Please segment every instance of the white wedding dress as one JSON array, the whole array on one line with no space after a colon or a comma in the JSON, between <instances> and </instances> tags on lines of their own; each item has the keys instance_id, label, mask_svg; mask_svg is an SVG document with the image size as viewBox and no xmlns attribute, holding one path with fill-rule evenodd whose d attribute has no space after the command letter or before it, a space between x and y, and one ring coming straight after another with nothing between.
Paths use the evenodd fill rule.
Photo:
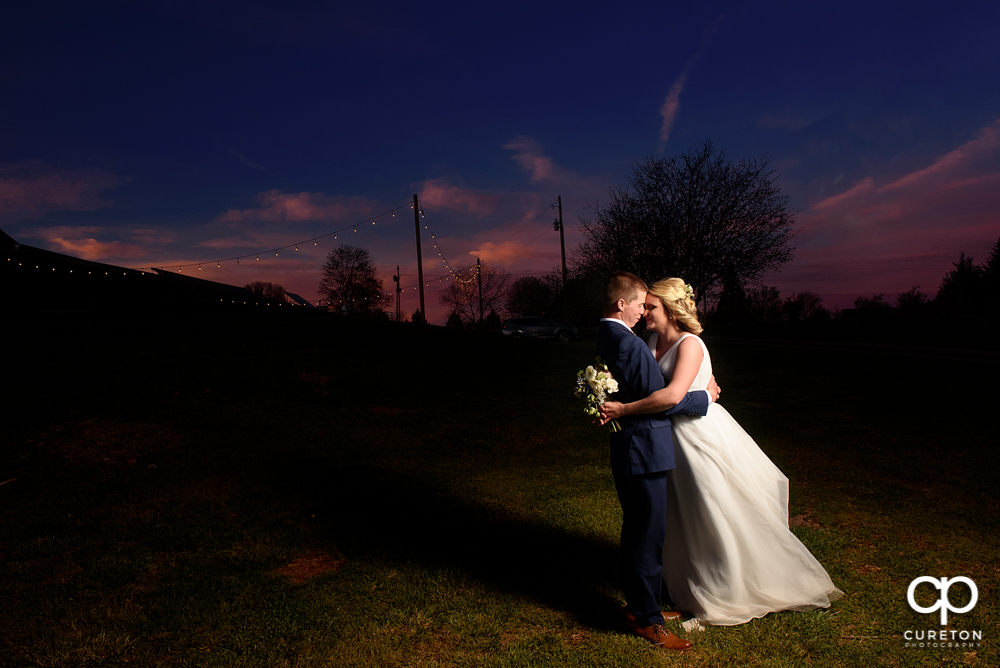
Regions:
<instances>
[{"instance_id":1,"label":"white wedding dress","mask_svg":"<svg viewBox=\"0 0 1000 668\"><path fill-rule=\"evenodd\" d=\"M663 556L663 578L676 608L712 625L737 625L779 610L804 610L827 606L844 594L834 586L824 568L788 528L788 480L722 406L713 403L704 417L672 416L677 467L668 478L668 503L667 530ZM700 338L694 337L701 344L705 357L690 390L706 389L712 373L709 352ZM669 385L680 340L694 335L685 334L658 360L666 381ZM655 356L656 332L648 343Z\"/></svg>"}]
</instances>

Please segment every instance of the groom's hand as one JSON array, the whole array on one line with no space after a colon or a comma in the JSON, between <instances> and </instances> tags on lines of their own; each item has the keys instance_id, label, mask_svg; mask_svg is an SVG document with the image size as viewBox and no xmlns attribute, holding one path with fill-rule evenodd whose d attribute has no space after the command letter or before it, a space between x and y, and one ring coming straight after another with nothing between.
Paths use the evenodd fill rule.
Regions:
<instances>
[{"instance_id":1,"label":"groom's hand","mask_svg":"<svg viewBox=\"0 0 1000 668\"><path fill-rule=\"evenodd\" d=\"M706 389L709 393L711 399L713 403L717 402L719 397L721 393L721 389L717 383L715 379L714 375L712 375Z\"/></svg>"},{"instance_id":2,"label":"groom's hand","mask_svg":"<svg viewBox=\"0 0 1000 668\"><path fill-rule=\"evenodd\" d=\"M607 401L598 406L600 418L599 424L603 426L613 419L617 419L624 416L624 406L619 402L611 401Z\"/></svg>"}]
</instances>

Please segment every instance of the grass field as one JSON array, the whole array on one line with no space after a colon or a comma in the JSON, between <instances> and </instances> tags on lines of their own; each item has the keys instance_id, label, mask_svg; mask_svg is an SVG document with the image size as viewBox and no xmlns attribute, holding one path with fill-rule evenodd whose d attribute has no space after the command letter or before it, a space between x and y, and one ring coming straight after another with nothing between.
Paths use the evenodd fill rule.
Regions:
<instances>
[{"instance_id":1,"label":"grass field","mask_svg":"<svg viewBox=\"0 0 1000 668\"><path fill-rule=\"evenodd\" d=\"M5 329L4 405L0 450L0 666L793 666L997 666L1000 543L994 391L988 389L999 368L947 350L939 357L709 341L725 405L790 478L794 530L847 595L826 611L773 614L745 625L690 633L696 649L685 653L661 653L622 632L615 562L620 513L607 465L607 433L586 423L571 392L576 370L593 359L593 338L564 344L483 337L442 329L326 318L232 318L49 322L21 322ZM948 629L983 632L977 647L905 647L905 632L941 629L937 614L919 615L906 604L907 585L918 576L972 578L980 598L972 612L950 616ZM949 592L955 608L969 600L965 587ZM935 599L925 585L917 599L925 607Z\"/></svg>"}]
</instances>

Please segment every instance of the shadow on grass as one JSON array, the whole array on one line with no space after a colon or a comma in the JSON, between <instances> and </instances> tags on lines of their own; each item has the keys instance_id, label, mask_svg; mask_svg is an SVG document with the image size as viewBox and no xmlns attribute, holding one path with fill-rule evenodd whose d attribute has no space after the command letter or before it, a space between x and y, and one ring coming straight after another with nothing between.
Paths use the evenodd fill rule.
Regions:
<instances>
[{"instance_id":1,"label":"shadow on grass","mask_svg":"<svg viewBox=\"0 0 1000 668\"><path fill-rule=\"evenodd\" d=\"M597 538L577 535L532 517L521 517L455 493L441 479L468 475L465 435L507 410L514 400L503 385L472 395L462 390L466 380L505 369L536 366L555 352L572 357L578 354L554 342L511 342L443 330L331 320L228 319L224 320L137 323L61 323L57 329L29 322L20 342L32 350L18 361L22 390L6 399L22 419L14 431L29 435L48 423L100 415L123 422L148 421L189 437L170 457L175 464L169 485L184 486L210 475L250 475L275 507L304 507L325 520L320 536L303 539L332 542L351 559L417 563L432 569L455 569L496 590L528 597L597 629L619 628L619 605L610 592L617 592L617 546ZM401 443L379 443L378 432L389 421L424 426L432 410L448 436L443 443L424 443L425 452L403 467L385 462L406 449ZM131 502L145 494L143 476L127 471L95 473L97 465L71 469L90 493ZM414 360L423 368L420 392L414 393L393 357ZM454 472L426 471L426 448L438 448L440 455L454 463ZM377 448L371 456L350 452L347 442L356 437ZM332 424L346 415L359 422L334 436ZM525 400L546 396L551 390L541 380ZM326 439L336 441L329 448L308 446ZM371 413L372 406L387 407L388 416ZM520 465L534 453L513 454ZM569 373L553 382L568 385ZM318 381L303 384L303 374ZM18 436L8 432L8 447Z\"/></svg>"},{"instance_id":2,"label":"shadow on grass","mask_svg":"<svg viewBox=\"0 0 1000 668\"><path fill-rule=\"evenodd\" d=\"M357 558L419 563L431 569L455 569L498 591L524 595L555 609L567 611L582 624L598 629L619 628L620 605L608 592L617 590L618 547L597 539L576 535L545 524L506 517L487 506L458 498L414 475L355 465L349 471L320 460L297 459L275 462L269 474L276 492L328 519L324 525L325 538Z\"/></svg>"}]
</instances>

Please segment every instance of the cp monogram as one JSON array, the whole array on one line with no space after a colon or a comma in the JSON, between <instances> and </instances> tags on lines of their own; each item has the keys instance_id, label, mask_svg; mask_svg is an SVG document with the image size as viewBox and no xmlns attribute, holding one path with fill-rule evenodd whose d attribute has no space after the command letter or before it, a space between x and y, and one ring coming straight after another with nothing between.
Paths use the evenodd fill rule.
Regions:
<instances>
[{"instance_id":1,"label":"cp monogram","mask_svg":"<svg viewBox=\"0 0 1000 668\"><path fill-rule=\"evenodd\" d=\"M969 578L961 576L950 579L945 577L938 579L927 576L922 576L913 580L908 587L907 600L911 608L918 613L928 614L940 609L941 625L946 625L949 611L956 613L965 613L971 610L976 604L978 600L978 590L976 584ZM918 585L925 582L929 583L940 591L941 595L938 601L929 607L919 607L915 600L914 593ZM951 585L957 582L965 583L971 591L971 601L963 608L952 607L948 598L948 591Z\"/></svg>"}]
</instances>

